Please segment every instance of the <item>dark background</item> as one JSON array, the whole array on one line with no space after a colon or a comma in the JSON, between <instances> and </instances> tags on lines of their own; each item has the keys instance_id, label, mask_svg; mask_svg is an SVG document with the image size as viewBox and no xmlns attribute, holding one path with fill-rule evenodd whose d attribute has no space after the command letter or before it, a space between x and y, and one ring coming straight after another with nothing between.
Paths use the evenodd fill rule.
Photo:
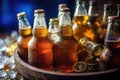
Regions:
<instances>
[{"instance_id":1,"label":"dark background","mask_svg":"<svg viewBox=\"0 0 120 80\"><path fill-rule=\"evenodd\" d=\"M47 16L45 16L47 24L48 27L49 19L52 18L57 17L58 13L58 4L64 3L68 4L66 5L70 8L71 16L71 20L73 17L75 6L75 0L0 0L1 9L0 10L0 33L3 33L10 32L14 30L18 30L18 26L17 13L25 11L23 12L26 12L28 19L31 25L32 26L33 26L34 18L34 11L35 9L39 9L41 8L45 10L45 15ZM98 2L98 9L100 13L101 18L103 14L103 4L106 3L110 3L114 5L114 15L116 15L116 6L119 2L120 4L120 1L118 0L97 0ZM88 10L89 3L88 5L89 0L85 0L86 2L86 7Z\"/></svg>"}]
</instances>

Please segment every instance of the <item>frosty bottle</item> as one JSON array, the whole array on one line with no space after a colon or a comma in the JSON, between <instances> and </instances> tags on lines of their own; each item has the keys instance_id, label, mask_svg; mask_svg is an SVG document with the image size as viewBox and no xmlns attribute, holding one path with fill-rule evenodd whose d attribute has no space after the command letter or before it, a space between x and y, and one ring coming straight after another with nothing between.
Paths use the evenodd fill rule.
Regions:
<instances>
[{"instance_id":1,"label":"frosty bottle","mask_svg":"<svg viewBox=\"0 0 120 80\"><path fill-rule=\"evenodd\" d=\"M27 62L28 60L28 43L32 36L32 31L31 26L26 16L26 13L25 12L21 12L17 14L19 25L19 37L17 41L17 49L20 56L23 60Z\"/></svg>"},{"instance_id":2,"label":"frosty bottle","mask_svg":"<svg viewBox=\"0 0 120 80\"><path fill-rule=\"evenodd\" d=\"M42 69L51 70L53 65L53 52L52 50L53 44L48 38L48 34L45 18L45 14L43 9L38 9L34 11L34 17L35 15L34 21L33 32L33 36L29 42L28 45L28 60L29 64L33 65L34 66Z\"/></svg>"},{"instance_id":3,"label":"frosty bottle","mask_svg":"<svg viewBox=\"0 0 120 80\"><path fill-rule=\"evenodd\" d=\"M75 39L74 40L73 34L70 16L70 9L68 8L63 8L65 9L61 9L62 14L61 14L60 18L59 27L60 27L59 31L61 36L60 40L56 43L53 45L55 45L53 49L54 49L54 66L61 70L61 71L66 72L72 72L73 70L72 71L72 66L77 60L77 48L78 44Z\"/></svg>"}]
</instances>

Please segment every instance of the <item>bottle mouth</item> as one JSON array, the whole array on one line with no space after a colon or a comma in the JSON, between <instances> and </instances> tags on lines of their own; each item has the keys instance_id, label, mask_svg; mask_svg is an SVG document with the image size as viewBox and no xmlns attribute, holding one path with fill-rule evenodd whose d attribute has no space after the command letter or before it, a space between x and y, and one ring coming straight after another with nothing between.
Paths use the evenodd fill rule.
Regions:
<instances>
[{"instance_id":1,"label":"bottle mouth","mask_svg":"<svg viewBox=\"0 0 120 80\"><path fill-rule=\"evenodd\" d=\"M113 5L109 3L107 4L105 4L103 5L104 9L108 10L112 10L113 9Z\"/></svg>"},{"instance_id":2,"label":"bottle mouth","mask_svg":"<svg viewBox=\"0 0 120 80\"><path fill-rule=\"evenodd\" d=\"M21 17L26 15L26 12L21 12L17 14L17 17Z\"/></svg>"},{"instance_id":3,"label":"bottle mouth","mask_svg":"<svg viewBox=\"0 0 120 80\"><path fill-rule=\"evenodd\" d=\"M33 12L36 13L44 13L45 12L44 9L37 9Z\"/></svg>"}]
</instances>

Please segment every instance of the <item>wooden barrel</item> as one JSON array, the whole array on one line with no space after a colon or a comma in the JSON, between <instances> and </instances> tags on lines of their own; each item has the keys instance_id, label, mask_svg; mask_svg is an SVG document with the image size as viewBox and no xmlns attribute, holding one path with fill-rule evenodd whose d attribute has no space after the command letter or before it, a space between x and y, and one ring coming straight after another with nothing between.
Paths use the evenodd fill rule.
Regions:
<instances>
[{"instance_id":1,"label":"wooden barrel","mask_svg":"<svg viewBox=\"0 0 120 80\"><path fill-rule=\"evenodd\" d=\"M19 73L21 73L24 77L29 79L30 80L120 80L120 75L119 77L120 71L119 69L104 70L106 71L91 72L77 73L68 73L56 72L43 70L32 66L24 62L19 56L17 51L16 50L14 55L16 67Z\"/></svg>"}]
</instances>

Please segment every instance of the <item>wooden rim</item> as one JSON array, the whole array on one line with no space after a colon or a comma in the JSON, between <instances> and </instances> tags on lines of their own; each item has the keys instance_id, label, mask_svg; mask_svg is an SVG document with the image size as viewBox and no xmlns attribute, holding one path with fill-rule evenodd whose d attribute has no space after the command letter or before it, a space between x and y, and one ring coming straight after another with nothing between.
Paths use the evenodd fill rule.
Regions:
<instances>
[{"instance_id":1,"label":"wooden rim","mask_svg":"<svg viewBox=\"0 0 120 80\"><path fill-rule=\"evenodd\" d=\"M76 73L66 73L58 72L48 71L41 69L35 67L28 64L21 59L18 54L17 50L16 49L14 55L15 61L16 61L20 63L21 63L21 65L36 72L40 72L40 73L53 75L62 76L92 76L93 74L93 76L97 75L101 75L114 72L120 70L118 69L114 69L101 71L95 72L90 72Z\"/></svg>"}]
</instances>

